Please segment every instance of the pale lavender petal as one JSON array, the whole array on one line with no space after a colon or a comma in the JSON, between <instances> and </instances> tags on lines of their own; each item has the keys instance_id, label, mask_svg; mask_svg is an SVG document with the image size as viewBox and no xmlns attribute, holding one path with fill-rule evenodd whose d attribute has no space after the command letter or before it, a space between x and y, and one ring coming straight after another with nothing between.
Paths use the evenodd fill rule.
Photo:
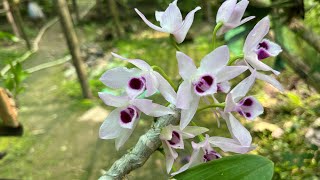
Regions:
<instances>
[{"instance_id":1,"label":"pale lavender petal","mask_svg":"<svg viewBox=\"0 0 320 180\"><path fill-rule=\"evenodd\" d=\"M184 80L180 85L178 90L177 95L176 107L180 109L189 109L190 105L192 102L193 96L195 96L195 95L192 91L192 85L190 81L188 80Z\"/></svg>"},{"instance_id":2,"label":"pale lavender petal","mask_svg":"<svg viewBox=\"0 0 320 180\"><path fill-rule=\"evenodd\" d=\"M157 21L160 22L162 18L164 11L155 11L155 16Z\"/></svg>"},{"instance_id":3,"label":"pale lavender petal","mask_svg":"<svg viewBox=\"0 0 320 180\"><path fill-rule=\"evenodd\" d=\"M174 114L174 112L173 110L169 108L158 104L152 103L152 100L144 99L135 99L131 101L132 105L136 106L138 109L147 115L155 117L158 117L169 114Z\"/></svg>"},{"instance_id":4,"label":"pale lavender petal","mask_svg":"<svg viewBox=\"0 0 320 180\"><path fill-rule=\"evenodd\" d=\"M172 33L174 36L177 42L178 43L182 43L184 40L193 22L194 18L194 16L195 12L196 12L202 8L200 7L196 7L196 8L188 13L186 17L181 26Z\"/></svg>"},{"instance_id":5,"label":"pale lavender petal","mask_svg":"<svg viewBox=\"0 0 320 180\"><path fill-rule=\"evenodd\" d=\"M247 17L241 20L239 25L238 23L238 27L239 26L255 18L255 16L250 16L248 17Z\"/></svg>"},{"instance_id":6,"label":"pale lavender petal","mask_svg":"<svg viewBox=\"0 0 320 180\"><path fill-rule=\"evenodd\" d=\"M199 79L195 80L192 82L193 86L194 93L195 93L199 96L205 96L210 95L216 93L218 88L217 85L217 78L212 74L207 73L200 75L199 73L198 77L199 75Z\"/></svg>"},{"instance_id":7,"label":"pale lavender petal","mask_svg":"<svg viewBox=\"0 0 320 180\"><path fill-rule=\"evenodd\" d=\"M148 71L152 69L150 65L143 60L139 59L129 59L121 56L115 53L111 52L112 56L113 56L120 59L125 60L129 62L134 65L140 69L144 71Z\"/></svg>"},{"instance_id":8,"label":"pale lavender petal","mask_svg":"<svg viewBox=\"0 0 320 180\"><path fill-rule=\"evenodd\" d=\"M167 141L162 141L162 146L164 150L166 158L166 165L167 173L169 173L171 171L174 161L178 156L177 152L170 147Z\"/></svg>"},{"instance_id":9,"label":"pale lavender petal","mask_svg":"<svg viewBox=\"0 0 320 180\"><path fill-rule=\"evenodd\" d=\"M139 111L135 108L137 107L130 106L129 107L123 108L121 110L119 114L119 123L122 128L128 129L132 129L134 128L134 124L139 120Z\"/></svg>"},{"instance_id":10,"label":"pale lavender petal","mask_svg":"<svg viewBox=\"0 0 320 180\"><path fill-rule=\"evenodd\" d=\"M99 92L98 95L103 101L106 105L116 107L122 107L127 105L129 101L129 100L128 96L115 96L107 93L101 92Z\"/></svg>"},{"instance_id":11,"label":"pale lavender petal","mask_svg":"<svg viewBox=\"0 0 320 180\"><path fill-rule=\"evenodd\" d=\"M172 133L173 129L178 129L175 127L179 127L177 126L172 126L171 124L161 129L161 132L159 136L161 140L170 140L172 137Z\"/></svg>"},{"instance_id":12,"label":"pale lavender petal","mask_svg":"<svg viewBox=\"0 0 320 180\"><path fill-rule=\"evenodd\" d=\"M199 69L201 72L205 72L216 73L222 68L227 65L229 58L229 50L227 46L225 45L224 45L217 48L204 57L201 61Z\"/></svg>"},{"instance_id":13,"label":"pale lavender petal","mask_svg":"<svg viewBox=\"0 0 320 180\"><path fill-rule=\"evenodd\" d=\"M243 80L235 87L231 90L230 95L231 93L234 100L234 101L238 102L238 100L239 100L247 94L252 87L255 81L257 74L257 72L255 71L253 71L252 74Z\"/></svg>"},{"instance_id":14,"label":"pale lavender petal","mask_svg":"<svg viewBox=\"0 0 320 180\"><path fill-rule=\"evenodd\" d=\"M195 137L196 136L204 133L205 132L209 131L209 129L203 127L193 126L188 126L184 128L182 132L182 134L184 138L184 139L191 138Z\"/></svg>"},{"instance_id":15,"label":"pale lavender petal","mask_svg":"<svg viewBox=\"0 0 320 180\"><path fill-rule=\"evenodd\" d=\"M215 147L219 147L220 148L225 152L232 152L239 153L243 154L248 152L252 150L253 148L253 146L243 146L237 141L233 139L221 137L217 137L213 136L215 137L211 137L208 139L210 143L211 144Z\"/></svg>"},{"instance_id":16,"label":"pale lavender petal","mask_svg":"<svg viewBox=\"0 0 320 180\"><path fill-rule=\"evenodd\" d=\"M224 112L226 112L226 113L234 111L236 107L236 102L234 102L234 99L232 94L230 92L226 97Z\"/></svg>"},{"instance_id":17,"label":"pale lavender petal","mask_svg":"<svg viewBox=\"0 0 320 180\"><path fill-rule=\"evenodd\" d=\"M278 55L278 54L282 52L282 48L277 44L267 39L263 39L263 41L261 41L267 43L268 47L268 49L267 50L269 54L274 57Z\"/></svg>"},{"instance_id":18,"label":"pale lavender petal","mask_svg":"<svg viewBox=\"0 0 320 180\"><path fill-rule=\"evenodd\" d=\"M198 96L194 96L190 105L190 108L188 109L183 109L182 108L181 113L180 128L183 129L188 125L194 116L197 110L199 103L200 97Z\"/></svg>"},{"instance_id":19,"label":"pale lavender petal","mask_svg":"<svg viewBox=\"0 0 320 180\"><path fill-rule=\"evenodd\" d=\"M196 73L197 69L193 61L190 57L185 54L181 52L177 51L176 53L176 57L178 62L179 72L180 76L185 80L189 79Z\"/></svg>"},{"instance_id":20,"label":"pale lavender petal","mask_svg":"<svg viewBox=\"0 0 320 180\"><path fill-rule=\"evenodd\" d=\"M218 72L216 76L217 80L217 84L218 83L230 80L238 76L247 70L249 68L246 66L226 66L224 67Z\"/></svg>"},{"instance_id":21,"label":"pale lavender petal","mask_svg":"<svg viewBox=\"0 0 320 180\"><path fill-rule=\"evenodd\" d=\"M233 11L229 19L228 18L228 23L234 24L237 25L239 24L242 18L249 3L249 1L247 0L240 0L242 1L238 2L233 10Z\"/></svg>"},{"instance_id":22,"label":"pale lavender petal","mask_svg":"<svg viewBox=\"0 0 320 180\"><path fill-rule=\"evenodd\" d=\"M124 129L120 126L119 121L119 116L121 109L119 108L117 108L111 112L101 126L99 130L99 137L102 139L112 139L116 138L121 135L121 130Z\"/></svg>"},{"instance_id":23,"label":"pale lavender petal","mask_svg":"<svg viewBox=\"0 0 320 180\"><path fill-rule=\"evenodd\" d=\"M130 69L123 67L118 67L107 71L100 77L100 81L107 86L113 88L122 88L126 87L129 80L132 76L135 76L142 72L139 70L134 68Z\"/></svg>"},{"instance_id":24,"label":"pale lavender petal","mask_svg":"<svg viewBox=\"0 0 320 180\"><path fill-rule=\"evenodd\" d=\"M152 106L152 112L148 114L147 115L155 117L158 117L170 114L175 114L175 112L171 109L168 107L163 106L158 104L153 103Z\"/></svg>"},{"instance_id":25,"label":"pale lavender petal","mask_svg":"<svg viewBox=\"0 0 320 180\"><path fill-rule=\"evenodd\" d=\"M216 23L223 22L227 22L231 15L236 5L237 1L238 0L226 0L220 7L218 10L216 18Z\"/></svg>"},{"instance_id":26,"label":"pale lavender petal","mask_svg":"<svg viewBox=\"0 0 320 180\"><path fill-rule=\"evenodd\" d=\"M149 72L147 73L146 73L142 76L145 78L146 82L146 97L148 97L156 93L158 89L159 85L159 83L156 76L155 77L154 73Z\"/></svg>"},{"instance_id":27,"label":"pale lavender petal","mask_svg":"<svg viewBox=\"0 0 320 180\"><path fill-rule=\"evenodd\" d=\"M263 106L260 103L257 99L252 96L249 96L240 101L241 107L241 111L244 117L249 120L253 120L258 116L262 114L263 114L264 110Z\"/></svg>"},{"instance_id":28,"label":"pale lavender petal","mask_svg":"<svg viewBox=\"0 0 320 180\"><path fill-rule=\"evenodd\" d=\"M252 66L254 69L259 70L266 71L270 71L274 73L275 75L279 75L281 73L273 69L269 66L263 63L262 61L258 60L257 54L254 52L251 53L246 55L245 54L245 59L250 66Z\"/></svg>"},{"instance_id":29,"label":"pale lavender petal","mask_svg":"<svg viewBox=\"0 0 320 180\"><path fill-rule=\"evenodd\" d=\"M167 80L162 77L159 73L154 71L153 73L156 77L159 83L159 84L158 88L160 92L166 100L172 104L176 105L177 94L174 90L172 86L169 84Z\"/></svg>"},{"instance_id":30,"label":"pale lavender petal","mask_svg":"<svg viewBox=\"0 0 320 180\"><path fill-rule=\"evenodd\" d=\"M279 90L279 91L284 92L284 88L283 87L280 83L279 81L278 81L270 75L267 75L260 73L257 72L256 78L264 81L270 84Z\"/></svg>"},{"instance_id":31,"label":"pale lavender petal","mask_svg":"<svg viewBox=\"0 0 320 180\"><path fill-rule=\"evenodd\" d=\"M170 33L172 33L180 27L182 23L182 16L180 10L177 6L177 4L175 0L174 2L169 4L169 6L164 12L161 18L160 22L160 26L165 30Z\"/></svg>"},{"instance_id":32,"label":"pale lavender petal","mask_svg":"<svg viewBox=\"0 0 320 180\"><path fill-rule=\"evenodd\" d=\"M258 45L264 37L269 31L270 25L270 21L268 16L266 16L266 17L259 21L251 31L248 35L245 41L244 47L243 51L245 54L248 53L257 47Z\"/></svg>"},{"instance_id":33,"label":"pale lavender petal","mask_svg":"<svg viewBox=\"0 0 320 180\"><path fill-rule=\"evenodd\" d=\"M155 25L148 20L146 18L139 10L135 8L135 10L137 13L148 26L153 29L157 31L169 33L171 33L166 30L160 27Z\"/></svg>"},{"instance_id":34,"label":"pale lavender petal","mask_svg":"<svg viewBox=\"0 0 320 180\"><path fill-rule=\"evenodd\" d=\"M234 139L238 140L241 145L246 146L250 146L251 142L252 142L252 138L249 131L230 113L229 112L226 119L225 119L229 130L231 135L232 135L233 139Z\"/></svg>"},{"instance_id":35,"label":"pale lavender petal","mask_svg":"<svg viewBox=\"0 0 320 180\"><path fill-rule=\"evenodd\" d=\"M144 79L140 77L135 77L131 78L128 82L128 84L126 88L126 91L128 95L131 99L133 99L140 95L141 94L145 91L146 87L145 79Z\"/></svg>"},{"instance_id":36,"label":"pale lavender petal","mask_svg":"<svg viewBox=\"0 0 320 180\"><path fill-rule=\"evenodd\" d=\"M217 92L229 93L228 92L230 91L231 87L230 82L228 81L222 81L224 82L217 83Z\"/></svg>"},{"instance_id":37,"label":"pale lavender petal","mask_svg":"<svg viewBox=\"0 0 320 180\"><path fill-rule=\"evenodd\" d=\"M200 148L201 147L194 149L190 158L190 161L179 169L179 170L171 174L172 175L174 176L175 175L187 170L188 169L192 167L202 163L203 161L203 157L204 153L203 152ZM193 141L192 144L195 144Z\"/></svg>"},{"instance_id":38,"label":"pale lavender petal","mask_svg":"<svg viewBox=\"0 0 320 180\"><path fill-rule=\"evenodd\" d=\"M122 130L120 132L120 136L115 139L115 146L118 151L125 143L129 138L131 135L134 129L134 127L131 129L122 128Z\"/></svg>"}]
</instances>

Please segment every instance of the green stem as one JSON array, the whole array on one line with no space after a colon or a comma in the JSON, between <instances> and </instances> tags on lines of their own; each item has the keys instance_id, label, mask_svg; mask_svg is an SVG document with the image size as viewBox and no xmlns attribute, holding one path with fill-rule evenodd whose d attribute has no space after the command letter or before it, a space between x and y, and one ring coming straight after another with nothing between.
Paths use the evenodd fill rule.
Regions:
<instances>
[{"instance_id":1,"label":"green stem","mask_svg":"<svg viewBox=\"0 0 320 180\"><path fill-rule=\"evenodd\" d=\"M225 103L218 103L216 104L211 104L198 109L196 112L197 113L198 113L204 110L211 108L217 108L215 107L224 108L225 107Z\"/></svg>"},{"instance_id":2,"label":"green stem","mask_svg":"<svg viewBox=\"0 0 320 180\"><path fill-rule=\"evenodd\" d=\"M170 40L173 46L174 46L177 51L181 51L176 41L175 40L174 36L171 34L170 35Z\"/></svg>"},{"instance_id":3,"label":"green stem","mask_svg":"<svg viewBox=\"0 0 320 180\"><path fill-rule=\"evenodd\" d=\"M198 139L199 137L200 142L201 142L205 140L205 137L201 134L197 135ZM191 123L193 126L197 126L197 124L193 121L191 121Z\"/></svg>"},{"instance_id":4,"label":"green stem","mask_svg":"<svg viewBox=\"0 0 320 180\"><path fill-rule=\"evenodd\" d=\"M223 22L219 22L215 27L212 35L212 39L213 49L217 48L216 47L216 45L217 31L223 26Z\"/></svg>"},{"instance_id":5,"label":"green stem","mask_svg":"<svg viewBox=\"0 0 320 180\"><path fill-rule=\"evenodd\" d=\"M152 69L160 73L168 82L174 89L176 92L177 88L173 82L169 77L164 71L161 67L157 66L152 66Z\"/></svg>"},{"instance_id":6,"label":"green stem","mask_svg":"<svg viewBox=\"0 0 320 180\"><path fill-rule=\"evenodd\" d=\"M245 56L242 54L241 55L235 56L231 58L229 59L231 60L229 60L227 65L229 66L233 64L236 60L241 59Z\"/></svg>"}]
</instances>

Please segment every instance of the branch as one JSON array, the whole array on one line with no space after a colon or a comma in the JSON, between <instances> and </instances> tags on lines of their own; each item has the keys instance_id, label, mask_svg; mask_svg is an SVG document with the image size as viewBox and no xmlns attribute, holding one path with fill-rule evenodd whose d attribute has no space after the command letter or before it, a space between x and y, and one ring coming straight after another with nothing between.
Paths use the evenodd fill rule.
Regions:
<instances>
[{"instance_id":1,"label":"branch","mask_svg":"<svg viewBox=\"0 0 320 180\"><path fill-rule=\"evenodd\" d=\"M180 113L176 108L175 110L176 114L172 115L168 115L158 118L156 122L152 128L146 133L140 137L137 143L131 151L124 155L113 164L106 174L102 176L99 180L120 180L122 179L133 170L134 170L144 165L144 164L148 159L161 145L161 141L159 137L161 129L171 124L175 125L179 123Z\"/></svg>"}]
</instances>

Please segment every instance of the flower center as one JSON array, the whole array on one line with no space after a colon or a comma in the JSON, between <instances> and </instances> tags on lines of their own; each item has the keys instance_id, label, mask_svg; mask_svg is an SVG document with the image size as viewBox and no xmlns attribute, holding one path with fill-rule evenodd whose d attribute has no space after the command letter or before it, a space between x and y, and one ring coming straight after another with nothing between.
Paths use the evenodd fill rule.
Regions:
<instances>
[{"instance_id":1,"label":"flower center","mask_svg":"<svg viewBox=\"0 0 320 180\"><path fill-rule=\"evenodd\" d=\"M126 124L132 122L133 119L136 114L137 116L137 113L135 109L131 107L127 107L126 109L121 111L120 114L120 118L122 122Z\"/></svg>"},{"instance_id":2,"label":"flower center","mask_svg":"<svg viewBox=\"0 0 320 180\"><path fill-rule=\"evenodd\" d=\"M200 94L205 92L210 89L210 88L214 81L214 78L213 77L209 75L204 75L206 76L203 76L194 84L194 88L197 93L201 93Z\"/></svg>"},{"instance_id":3,"label":"flower center","mask_svg":"<svg viewBox=\"0 0 320 180\"><path fill-rule=\"evenodd\" d=\"M180 134L178 132L174 131L172 131L172 136L171 140L168 140L169 144L171 145L175 145L179 143L180 141Z\"/></svg>"},{"instance_id":4,"label":"flower center","mask_svg":"<svg viewBox=\"0 0 320 180\"><path fill-rule=\"evenodd\" d=\"M217 159L221 158L221 155L216 152L213 150L210 151L206 150L205 151L205 155L204 153L203 158L204 162L206 162Z\"/></svg>"},{"instance_id":5,"label":"flower center","mask_svg":"<svg viewBox=\"0 0 320 180\"><path fill-rule=\"evenodd\" d=\"M269 46L267 42L265 41L263 41L259 43L257 49L257 53L259 61L260 60L270 57L270 55L268 51L269 50Z\"/></svg>"},{"instance_id":6,"label":"flower center","mask_svg":"<svg viewBox=\"0 0 320 180\"><path fill-rule=\"evenodd\" d=\"M129 87L132 89L137 90L141 90L144 86L145 84L143 76L142 78L137 78L135 77L129 80Z\"/></svg>"},{"instance_id":7,"label":"flower center","mask_svg":"<svg viewBox=\"0 0 320 180\"><path fill-rule=\"evenodd\" d=\"M268 50L269 48L269 44L268 46L267 42L263 41L258 44L258 49L264 48L264 49Z\"/></svg>"}]
</instances>

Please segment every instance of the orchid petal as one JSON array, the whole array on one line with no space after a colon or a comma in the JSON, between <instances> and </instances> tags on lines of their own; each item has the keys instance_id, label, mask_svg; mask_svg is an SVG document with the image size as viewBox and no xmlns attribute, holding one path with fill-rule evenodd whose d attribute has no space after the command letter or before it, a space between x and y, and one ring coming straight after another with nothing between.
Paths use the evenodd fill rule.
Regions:
<instances>
[{"instance_id":1,"label":"orchid petal","mask_svg":"<svg viewBox=\"0 0 320 180\"><path fill-rule=\"evenodd\" d=\"M217 80L217 84L218 83L230 80L238 76L247 70L249 68L246 66L226 66L224 67L218 72L216 76Z\"/></svg>"},{"instance_id":2,"label":"orchid petal","mask_svg":"<svg viewBox=\"0 0 320 180\"><path fill-rule=\"evenodd\" d=\"M193 76L192 75L196 73L197 69L193 61L190 57L185 54L181 52L177 51L176 53L176 57L178 62L179 72L180 76L185 80L189 79Z\"/></svg>"},{"instance_id":3,"label":"orchid petal","mask_svg":"<svg viewBox=\"0 0 320 180\"><path fill-rule=\"evenodd\" d=\"M252 142L252 138L249 132L234 116L230 113L227 114L228 117L225 119L229 130L233 138L234 139L238 140L241 145L246 146L250 146L251 142Z\"/></svg>"},{"instance_id":4,"label":"orchid petal","mask_svg":"<svg viewBox=\"0 0 320 180\"><path fill-rule=\"evenodd\" d=\"M217 48L204 57L201 61L201 63L199 69L204 72L216 73L217 72L222 68L227 65L229 58L229 50L227 46L225 45L224 45Z\"/></svg>"},{"instance_id":5,"label":"orchid petal","mask_svg":"<svg viewBox=\"0 0 320 180\"><path fill-rule=\"evenodd\" d=\"M166 100L172 104L176 105L177 94L174 90L172 86L169 84L167 80L162 77L159 73L154 71L153 73L156 77L158 81L159 85L158 88L160 92Z\"/></svg>"},{"instance_id":6,"label":"orchid petal","mask_svg":"<svg viewBox=\"0 0 320 180\"><path fill-rule=\"evenodd\" d=\"M204 133L205 132L209 131L209 129L202 127L192 126L188 126L184 128L182 132L182 134L185 138L183 139L192 138L196 136Z\"/></svg>"},{"instance_id":7,"label":"orchid petal","mask_svg":"<svg viewBox=\"0 0 320 180\"><path fill-rule=\"evenodd\" d=\"M126 91L129 97L132 99L136 98L138 96L144 92L146 87L144 80L141 78L133 78L131 79L130 79L127 88L126 86ZM130 81L131 83L134 79L135 80L133 84L133 86L137 89L133 89L130 85L131 85Z\"/></svg>"},{"instance_id":8,"label":"orchid petal","mask_svg":"<svg viewBox=\"0 0 320 180\"><path fill-rule=\"evenodd\" d=\"M124 129L120 126L119 121L119 116L121 109L119 108L117 108L111 112L101 126L99 130L99 137L102 139L112 139L116 138L121 135L121 130Z\"/></svg>"},{"instance_id":9,"label":"orchid petal","mask_svg":"<svg viewBox=\"0 0 320 180\"><path fill-rule=\"evenodd\" d=\"M169 108L158 104L152 103L152 100L144 99L135 99L130 103L135 106L141 111L147 115L155 117L158 117L169 114L174 114L175 112L171 109Z\"/></svg>"},{"instance_id":10,"label":"orchid petal","mask_svg":"<svg viewBox=\"0 0 320 180\"><path fill-rule=\"evenodd\" d=\"M197 96L192 92L192 85L190 81L188 80L184 80L180 85L178 90L177 95L176 107L180 109L189 109L190 105L192 102L193 96Z\"/></svg>"},{"instance_id":11,"label":"orchid petal","mask_svg":"<svg viewBox=\"0 0 320 180\"><path fill-rule=\"evenodd\" d=\"M257 72L256 78L264 81L270 84L279 90L279 91L284 92L284 88L283 87L280 83L280 82L276 80L276 79L269 75L270 76L260 73Z\"/></svg>"},{"instance_id":12,"label":"orchid petal","mask_svg":"<svg viewBox=\"0 0 320 180\"><path fill-rule=\"evenodd\" d=\"M277 56L281 51L282 53L282 48L277 44L267 39L263 39L263 42L266 42L269 48L267 49L269 50L267 50L270 55L274 57Z\"/></svg>"},{"instance_id":13,"label":"orchid petal","mask_svg":"<svg viewBox=\"0 0 320 180\"><path fill-rule=\"evenodd\" d=\"M182 108L181 113L180 128L183 129L188 125L194 116L197 110L199 103L200 97L198 96L193 96L193 98L190 105L189 109L183 109Z\"/></svg>"},{"instance_id":14,"label":"orchid petal","mask_svg":"<svg viewBox=\"0 0 320 180\"><path fill-rule=\"evenodd\" d=\"M175 175L187 170L188 169L192 167L202 163L203 161L203 157L204 153L201 151L200 147L198 148L194 148L194 149L190 158L190 161L179 169L179 170L171 174L172 175L174 176ZM192 144L195 144L193 141Z\"/></svg>"},{"instance_id":15,"label":"orchid petal","mask_svg":"<svg viewBox=\"0 0 320 180\"><path fill-rule=\"evenodd\" d=\"M164 11L155 11L155 16L157 21L160 22L162 18Z\"/></svg>"},{"instance_id":16,"label":"orchid petal","mask_svg":"<svg viewBox=\"0 0 320 180\"><path fill-rule=\"evenodd\" d=\"M166 165L167 173L169 173L171 171L174 161L178 156L177 152L170 147L167 142L168 141L162 141L162 145L165 153L166 159Z\"/></svg>"},{"instance_id":17,"label":"orchid petal","mask_svg":"<svg viewBox=\"0 0 320 180\"><path fill-rule=\"evenodd\" d=\"M225 152L232 152L239 153L243 154L248 152L252 150L253 148L253 146L243 146L237 141L233 139L221 137L211 137L208 139L210 144L211 144L215 147L219 147L220 148Z\"/></svg>"},{"instance_id":18,"label":"orchid petal","mask_svg":"<svg viewBox=\"0 0 320 180\"><path fill-rule=\"evenodd\" d=\"M106 105L116 107L122 107L127 105L129 101L129 98L126 96L115 96L107 93L101 92L99 92L98 95L103 101Z\"/></svg>"},{"instance_id":19,"label":"orchid petal","mask_svg":"<svg viewBox=\"0 0 320 180\"><path fill-rule=\"evenodd\" d=\"M246 95L253 85L255 81L255 79L258 73L255 70L252 74L243 80L235 87L231 90L230 95L231 93L233 98L236 102Z\"/></svg>"},{"instance_id":20,"label":"orchid petal","mask_svg":"<svg viewBox=\"0 0 320 180\"><path fill-rule=\"evenodd\" d=\"M247 0L240 0L242 1L238 2L234 8L230 17L228 20L228 23L236 24L240 24L239 23L241 20L249 3L249 1Z\"/></svg>"},{"instance_id":21,"label":"orchid petal","mask_svg":"<svg viewBox=\"0 0 320 180\"><path fill-rule=\"evenodd\" d=\"M269 31L270 25L270 21L268 16L266 16L266 17L259 21L254 27L248 35L245 41L244 47L243 51L246 53L250 52L253 49L260 43L263 38Z\"/></svg>"},{"instance_id":22,"label":"orchid petal","mask_svg":"<svg viewBox=\"0 0 320 180\"><path fill-rule=\"evenodd\" d=\"M125 60L126 60L140 69L144 71L148 71L152 69L150 65L143 60L139 59L129 59L119 55L115 53L111 52L112 56L113 56L120 59Z\"/></svg>"},{"instance_id":23,"label":"orchid petal","mask_svg":"<svg viewBox=\"0 0 320 180\"><path fill-rule=\"evenodd\" d=\"M146 18L139 10L135 8L135 10L137 13L148 26L153 29L160 32L171 33L166 30L160 27L155 25L148 20Z\"/></svg>"},{"instance_id":24,"label":"orchid petal","mask_svg":"<svg viewBox=\"0 0 320 180\"><path fill-rule=\"evenodd\" d=\"M159 85L159 83L156 76L155 77L154 73L153 73L149 72L151 73L147 73L142 76L145 78L146 82L146 97L148 97L156 93L158 89Z\"/></svg>"},{"instance_id":25,"label":"orchid petal","mask_svg":"<svg viewBox=\"0 0 320 180\"><path fill-rule=\"evenodd\" d=\"M230 81L222 81L224 82L217 83L217 91L219 92L228 93L230 91L231 87L230 83L228 82Z\"/></svg>"},{"instance_id":26,"label":"orchid petal","mask_svg":"<svg viewBox=\"0 0 320 180\"><path fill-rule=\"evenodd\" d=\"M171 2L168 7L164 12L161 18L160 22L160 26L167 31L167 32L172 33L180 27L182 23L182 16L180 10L177 6L177 2L175 0L172 4Z\"/></svg>"},{"instance_id":27,"label":"orchid petal","mask_svg":"<svg viewBox=\"0 0 320 180\"><path fill-rule=\"evenodd\" d=\"M172 132L174 128L175 130L177 126L172 126L170 123L169 125L161 129L161 131L160 136L159 136L161 140L170 140L172 137Z\"/></svg>"},{"instance_id":28,"label":"orchid petal","mask_svg":"<svg viewBox=\"0 0 320 180\"><path fill-rule=\"evenodd\" d=\"M135 68L130 69L123 67L118 67L107 71L101 76L100 81L107 86L111 87L112 88L122 88L126 87L128 82L131 77L136 75L140 73L141 71Z\"/></svg>"},{"instance_id":29,"label":"orchid petal","mask_svg":"<svg viewBox=\"0 0 320 180\"><path fill-rule=\"evenodd\" d=\"M131 129L121 128L123 129L119 132L121 133L120 136L115 139L115 144L116 150L119 150L125 143L129 138L131 135L134 129L134 127Z\"/></svg>"},{"instance_id":30,"label":"orchid petal","mask_svg":"<svg viewBox=\"0 0 320 180\"><path fill-rule=\"evenodd\" d=\"M275 75L279 75L281 73L273 69L269 66L263 63L262 61L258 60L257 54L254 52L251 53L245 56L245 59L250 65L251 66L255 69L258 70L266 71L270 71L274 73Z\"/></svg>"},{"instance_id":31,"label":"orchid petal","mask_svg":"<svg viewBox=\"0 0 320 180\"><path fill-rule=\"evenodd\" d=\"M225 100L226 106L225 104L224 112L226 112L226 113L234 111L236 107L236 103L234 102L234 98L232 94L233 93L229 93L226 97L226 102Z\"/></svg>"},{"instance_id":32,"label":"orchid petal","mask_svg":"<svg viewBox=\"0 0 320 180\"><path fill-rule=\"evenodd\" d=\"M177 42L178 43L182 43L184 40L192 24L194 19L194 15L197 11L201 9L201 7L196 7L196 8L188 13L185 19L182 23L182 24L178 29L173 32L173 34Z\"/></svg>"},{"instance_id":33,"label":"orchid petal","mask_svg":"<svg viewBox=\"0 0 320 180\"><path fill-rule=\"evenodd\" d=\"M226 1L222 4L218 10L216 18L216 23L223 22L227 22L230 17L231 16L234 9L236 5L237 1L238 0L228 0Z\"/></svg>"}]
</instances>

